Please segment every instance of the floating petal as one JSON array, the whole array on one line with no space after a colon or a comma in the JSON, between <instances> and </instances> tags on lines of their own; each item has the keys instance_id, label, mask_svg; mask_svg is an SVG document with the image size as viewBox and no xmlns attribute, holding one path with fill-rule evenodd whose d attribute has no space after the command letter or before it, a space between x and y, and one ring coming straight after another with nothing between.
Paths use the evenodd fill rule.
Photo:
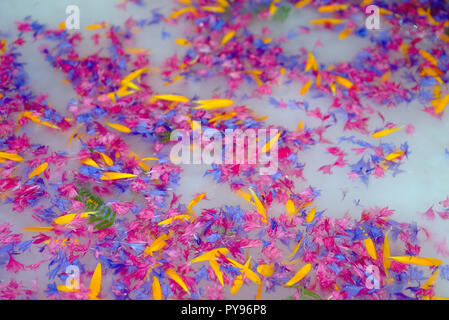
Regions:
<instances>
[{"instance_id":1,"label":"floating petal","mask_svg":"<svg viewBox=\"0 0 449 320\"><path fill-rule=\"evenodd\" d=\"M170 278L171 278L177 283L188 293L190 293L188 288L184 281L183 280L175 271L171 269L168 269L165 271Z\"/></svg>"},{"instance_id":2,"label":"floating petal","mask_svg":"<svg viewBox=\"0 0 449 320\"><path fill-rule=\"evenodd\" d=\"M439 259L423 257L409 256L396 256L394 257L389 257L389 259L402 263L407 264L412 264L428 266L437 266L442 264L442 261Z\"/></svg>"},{"instance_id":3,"label":"floating petal","mask_svg":"<svg viewBox=\"0 0 449 320\"><path fill-rule=\"evenodd\" d=\"M123 125L114 123L107 123L105 124L116 130L120 132L126 133L130 133L131 131L131 129Z\"/></svg>"},{"instance_id":4,"label":"floating petal","mask_svg":"<svg viewBox=\"0 0 449 320\"><path fill-rule=\"evenodd\" d=\"M47 169L48 165L47 161L34 169L29 175L28 179L30 179L34 177L39 175Z\"/></svg>"},{"instance_id":5,"label":"floating petal","mask_svg":"<svg viewBox=\"0 0 449 320\"><path fill-rule=\"evenodd\" d=\"M284 285L288 286L292 286L304 278L310 271L312 267L312 265L310 264L306 264Z\"/></svg>"}]
</instances>

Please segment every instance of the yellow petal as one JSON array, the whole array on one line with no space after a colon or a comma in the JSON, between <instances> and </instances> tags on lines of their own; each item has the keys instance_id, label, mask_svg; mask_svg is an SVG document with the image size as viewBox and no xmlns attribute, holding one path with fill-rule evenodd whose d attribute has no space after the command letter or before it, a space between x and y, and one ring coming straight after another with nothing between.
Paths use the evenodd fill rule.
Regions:
<instances>
[{"instance_id":1,"label":"yellow petal","mask_svg":"<svg viewBox=\"0 0 449 320\"><path fill-rule=\"evenodd\" d=\"M338 11L342 10L346 10L347 9L349 5L347 4L342 4L338 5L325 5L318 8L318 11L322 13L326 13Z\"/></svg>"},{"instance_id":2,"label":"yellow petal","mask_svg":"<svg viewBox=\"0 0 449 320\"><path fill-rule=\"evenodd\" d=\"M238 268L242 269L246 268L246 266L228 257L225 258L234 266ZM249 261L245 262L249 264Z\"/></svg>"},{"instance_id":3,"label":"yellow petal","mask_svg":"<svg viewBox=\"0 0 449 320\"><path fill-rule=\"evenodd\" d=\"M337 76L336 79L337 82L342 85L349 89L353 87L353 83L347 79L340 76Z\"/></svg>"},{"instance_id":4,"label":"yellow petal","mask_svg":"<svg viewBox=\"0 0 449 320\"><path fill-rule=\"evenodd\" d=\"M287 199L286 206L287 212L291 214L291 215L295 215L297 211L296 210L294 203L290 198L288 201Z\"/></svg>"},{"instance_id":5,"label":"yellow petal","mask_svg":"<svg viewBox=\"0 0 449 320\"><path fill-rule=\"evenodd\" d=\"M121 81L121 85L126 85L135 79L141 76L142 74L147 73L149 72L149 68L145 67L146 68L137 69L139 70L134 71L128 75Z\"/></svg>"},{"instance_id":6,"label":"yellow petal","mask_svg":"<svg viewBox=\"0 0 449 320\"><path fill-rule=\"evenodd\" d=\"M438 273L438 269L433 272L433 273L428 279L425 284L421 287L422 289L426 290L433 286L436 280Z\"/></svg>"},{"instance_id":7,"label":"yellow petal","mask_svg":"<svg viewBox=\"0 0 449 320\"><path fill-rule=\"evenodd\" d=\"M388 258L398 262L406 264L412 264L428 266L437 266L442 264L442 261L439 259L423 257L409 256L398 256L394 257L390 257Z\"/></svg>"},{"instance_id":8,"label":"yellow petal","mask_svg":"<svg viewBox=\"0 0 449 320\"><path fill-rule=\"evenodd\" d=\"M316 211L316 207L314 207L306 216L306 221L307 223L311 223L313 220L315 216Z\"/></svg>"},{"instance_id":9,"label":"yellow petal","mask_svg":"<svg viewBox=\"0 0 449 320\"><path fill-rule=\"evenodd\" d=\"M36 123L40 123L40 119L31 112L29 111L25 111L21 114L24 116L28 118L34 122Z\"/></svg>"},{"instance_id":10,"label":"yellow petal","mask_svg":"<svg viewBox=\"0 0 449 320\"><path fill-rule=\"evenodd\" d=\"M333 95L335 96L336 90L336 83L331 83L330 86L331 90Z\"/></svg>"},{"instance_id":11,"label":"yellow petal","mask_svg":"<svg viewBox=\"0 0 449 320\"><path fill-rule=\"evenodd\" d=\"M140 87L135 84L132 82L126 82L128 83L124 84L124 88L125 87L136 90L140 90ZM124 92L125 92L129 91L124 89L123 88Z\"/></svg>"},{"instance_id":12,"label":"yellow petal","mask_svg":"<svg viewBox=\"0 0 449 320\"><path fill-rule=\"evenodd\" d=\"M447 95L440 99L435 107L435 113L438 114L444 111L444 110L447 106L449 103L449 94L447 94Z\"/></svg>"},{"instance_id":13,"label":"yellow petal","mask_svg":"<svg viewBox=\"0 0 449 320\"><path fill-rule=\"evenodd\" d=\"M186 220L186 221L190 219L192 217L189 215L178 215L173 217L172 217L162 221L157 224L160 225L166 225L171 223L175 220Z\"/></svg>"},{"instance_id":14,"label":"yellow petal","mask_svg":"<svg viewBox=\"0 0 449 320\"><path fill-rule=\"evenodd\" d=\"M224 13L225 11L226 10L222 7L216 6L202 6L201 8L206 11L217 13Z\"/></svg>"},{"instance_id":15,"label":"yellow petal","mask_svg":"<svg viewBox=\"0 0 449 320\"><path fill-rule=\"evenodd\" d=\"M257 209L258 213L263 217L263 220L266 224L267 222L267 215L265 209L263 205L255 193L250 187L249 190L251 194Z\"/></svg>"},{"instance_id":16,"label":"yellow petal","mask_svg":"<svg viewBox=\"0 0 449 320\"><path fill-rule=\"evenodd\" d=\"M212 260L220 254L225 255L229 253L229 250L226 248L219 248L211 250L210 251L203 254L191 260L191 263L199 262L204 261Z\"/></svg>"},{"instance_id":17,"label":"yellow petal","mask_svg":"<svg viewBox=\"0 0 449 320\"><path fill-rule=\"evenodd\" d=\"M105 154L101 152L99 152L103 159L103 160L107 166L112 166L114 163L112 159L108 156Z\"/></svg>"},{"instance_id":18,"label":"yellow petal","mask_svg":"<svg viewBox=\"0 0 449 320\"><path fill-rule=\"evenodd\" d=\"M261 280L259 276L249 268L247 267L246 267L242 269L242 271L245 275L246 277L252 281L257 284L260 284L261 282Z\"/></svg>"},{"instance_id":19,"label":"yellow petal","mask_svg":"<svg viewBox=\"0 0 449 320\"><path fill-rule=\"evenodd\" d=\"M39 124L47 126L52 128L59 129L61 129L55 125L48 123L50 122L43 121L38 117L31 112L29 111L24 111L21 115L22 115L28 118L34 122ZM21 117L20 115L18 121Z\"/></svg>"},{"instance_id":20,"label":"yellow petal","mask_svg":"<svg viewBox=\"0 0 449 320\"><path fill-rule=\"evenodd\" d=\"M275 14L277 10L277 7L275 1L272 1L269 8L269 15L271 16Z\"/></svg>"},{"instance_id":21,"label":"yellow petal","mask_svg":"<svg viewBox=\"0 0 449 320\"><path fill-rule=\"evenodd\" d=\"M201 193L190 202L187 207L187 213L188 211L191 215L194 220L195 218L195 217L194 213L192 209L197 203L203 199L206 194L207 193Z\"/></svg>"},{"instance_id":22,"label":"yellow petal","mask_svg":"<svg viewBox=\"0 0 449 320\"><path fill-rule=\"evenodd\" d=\"M364 7L370 4L372 4L373 0L362 0L360 4L361 7Z\"/></svg>"},{"instance_id":23,"label":"yellow petal","mask_svg":"<svg viewBox=\"0 0 449 320\"><path fill-rule=\"evenodd\" d=\"M104 180L112 180L125 179L133 177L135 177L138 175L125 173L111 172L104 172L104 176L103 176L99 179Z\"/></svg>"},{"instance_id":24,"label":"yellow petal","mask_svg":"<svg viewBox=\"0 0 449 320\"><path fill-rule=\"evenodd\" d=\"M231 287L230 293L232 294L236 294L239 291L243 284L244 283L243 278L243 274L239 274L235 279Z\"/></svg>"},{"instance_id":25,"label":"yellow petal","mask_svg":"<svg viewBox=\"0 0 449 320\"><path fill-rule=\"evenodd\" d=\"M141 161L138 163L139 167L140 167L144 170L146 171L150 171L150 167L145 163L142 161Z\"/></svg>"},{"instance_id":26,"label":"yellow petal","mask_svg":"<svg viewBox=\"0 0 449 320\"><path fill-rule=\"evenodd\" d=\"M305 68L305 72L309 71L310 69L317 70L317 65L316 60L314 56L310 51L308 54L308 59Z\"/></svg>"},{"instance_id":27,"label":"yellow petal","mask_svg":"<svg viewBox=\"0 0 449 320\"><path fill-rule=\"evenodd\" d=\"M93 274L89 287L90 289L89 299L96 299L100 293L101 289L102 277L101 263L98 263Z\"/></svg>"},{"instance_id":28,"label":"yellow petal","mask_svg":"<svg viewBox=\"0 0 449 320\"><path fill-rule=\"evenodd\" d=\"M217 261L213 259L212 258L209 262L213 270L216 275L222 286L224 286L223 275L223 274L220 270L220 269L219 265Z\"/></svg>"},{"instance_id":29,"label":"yellow petal","mask_svg":"<svg viewBox=\"0 0 449 320\"><path fill-rule=\"evenodd\" d=\"M227 0L217 0L218 4L223 7L229 7L229 2L228 4Z\"/></svg>"},{"instance_id":30,"label":"yellow petal","mask_svg":"<svg viewBox=\"0 0 449 320\"><path fill-rule=\"evenodd\" d=\"M299 9L305 6L310 3L311 3L311 0L300 0L302 1L298 1L295 5L295 7Z\"/></svg>"},{"instance_id":31,"label":"yellow petal","mask_svg":"<svg viewBox=\"0 0 449 320\"><path fill-rule=\"evenodd\" d=\"M181 46L189 46L191 44L190 41L189 41L186 39L183 38L179 38L175 40L176 43Z\"/></svg>"},{"instance_id":32,"label":"yellow petal","mask_svg":"<svg viewBox=\"0 0 449 320\"><path fill-rule=\"evenodd\" d=\"M21 229L24 231L41 232L46 232L51 231L55 228L53 227L25 227Z\"/></svg>"},{"instance_id":33,"label":"yellow petal","mask_svg":"<svg viewBox=\"0 0 449 320\"><path fill-rule=\"evenodd\" d=\"M256 299L254 300L261 300L262 288L262 283L260 283L258 287L257 293L256 295Z\"/></svg>"},{"instance_id":34,"label":"yellow petal","mask_svg":"<svg viewBox=\"0 0 449 320\"><path fill-rule=\"evenodd\" d=\"M207 193L202 193L197 196L188 204L188 208L192 208L194 206L202 200L206 194Z\"/></svg>"},{"instance_id":35,"label":"yellow petal","mask_svg":"<svg viewBox=\"0 0 449 320\"><path fill-rule=\"evenodd\" d=\"M148 255L153 256L153 252L159 251L160 250L164 248L166 244L166 239L163 238L163 236L161 236L159 237L153 241L151 245L145 249L144 253Z\"/></svg>"},{"instance_id":36,"label":"yellow petal","mask_svg":"<svg viewBox=\"0 0 449 320\"><path fill-rule=\"evenodd\" d=\"M392 74L390 70L389 70L383 74L380 80L380 82L385 82L390 80L391 76L391 74Z\"/></svg>"},{"instance_id":37,"label":"yellow petal","mask_svg":"<svg viewBox=\"0 0 449 320\"><path fill-rule=\"evenodd\" d=\"M240 189L235 191L239 196L240 196L247 201L251 203L252 202L251 199L251 194L247 193Z\"/></svg>"},{"instance_id":38,"label":"yellow petal","mask_svg":"<svg viewBox=\"0 0 449 320\"><path fill-rule=\"evenodd\" d=\"M386 274L391 265L391 261L389 260L390 254L390 248L388 238L388 234L386 234L384 239L383 252L383 264L385 272Z\"/></svg>"},{"instance_id":39,"label":"yellow petal","mask_svg":"<svg viewBox=\"0 0 449 320\"><path fill-rule=\"evenodd\" d=\"M323 18L321 19L317 19L310 21L310 24L340 24L344 22L345 21L341 19Z\"/></svg>"},{"instance_id":40,"label":"yellow petal","mask_svg":"<svg viewBox=\"0 0 449 320\"><path fill-rule=\"evenodd\" d=\"M380 15L384 15L384 14L388 15L392 15L394 13L391 11L383 8L379 8L379 11Z\"/></svg>"},{"instance_id":41,"label":"yellow petal","mask_svg":"<svg viewBox=\"0 0 449 320\"><path fill-rule=\"evenodd\" d=\"M195 13L196 12L194 7L188 7L181 9L174 12L168 18L175 19L181 15L187 12Z\"/></svg>"},{"instance_id":42,"label":"yellow petal","mask_svg":"<svg viewBox=\"0 0 449 320\"><path fill-rule=\"evenodd\" d=\"M47 169L48 165L47 161L34 169L29 175L28 179L30 179L41 174L41 173Z\"/></svg>"},{"instance_id":43,"label":"yellow petal","mask_svg":"<svg viewBox=\"0 0 449 320\"><path fill-rule=\"evenodd\" d=\"M184 281L183 280L175 271L171 269L167 269L166 271L167 275L171 278L177 283L188 293L190 293L188 288Z\"/></svg>"},{"instance_id":44,"label":"yellow petal","mask_svg":"<svg viewBox=\"0 0 449 320\"><path fill-rule=\"evenodd\" d=\"M301 236L301 238L297 245L295 247L292 251L290 255L286 258L290 258L294 256L300 247L301 244L303 239L303 236Z\"/></svg>"},{"instance_id":45,"label":"yellow petal","mask_svg":"<svg viewBox=\"0 0 449 320\"><path fill-rule=\"evenodd\" d=\"M20 155L12 153L0 152L0 158L1 158L13 161L20 162L24 160Z\"/></svg>"},{"instance_id":46,"label":"yellow petal","mask_svg":"<svg viewBox=\"0 0 449 320\"><path fill-rule=\"evenodd\" d=\"M129 84L125 85L119 88L119 89L116 93L117 97L121 98L122 97L129 95L135 92L136 91L130 90L128 90L128 85Z\"/></svg>"},{"instance_id":47,"label":"yellow petal","mask_svg":"<svg viewBox=\"0 0 449 320\"><path fill-rule=\"evenodd\" d=\"M233 30L229 32L223 37L221 44L221 46L223 46L228 42L235 36L236 32L237 31Z\"/></svg>"},{"instance_id":48,"label":"yellow petal","mask_svg":"<svg viewBox=\"0 0 449 320\"><path fill-rule=\"evenodd\" d=\"M230 99L209 99L211 100L206 100L194 101L200 105L194 108L195 109L202 109L207 110L221 108L225 108L230 106L233 105L234 101Z\"/></svg>"},{"instance_id":49,"label":"yellow petal","mask_svg":"<svg viewBox=\"0 0 449 320\"><path fill-rule=\"evenodd\" d=\"M123 125L114 123L107 123L105 124L116 130L122 132L126 133L130 133L131 131L131 129Z\"/></svg>"},{"instance_id":50,"label":"yellow petal","mask_svg":"<svg viewBox=\"0 0 449 320\"><path fill-rule=\"evenodd\" d=\"M44 125L48 127L56 129L61 129L57 126L49 123L50 122L43 121L38 122L42 125Z\"/></svg>"},{"instance_id":51,"label":"yellow petal","mask_svg":"<svg viewBox=\"0 0 449 320\"><path fill-rule=\"evenodd\" d=\"M71 288L69 288L65 285L58 285L57 288L58 291L61 292L79 292L79 289L75 289L75 287Z\"/></svg>"},{"instance_id":52,"label":"yellow petal","mask_svg":"<svg viewBox=\"0 0 449 320\"><path fill-rule=\"evenodd\" d=\"M227 257L227 260L234 266L243 270L240 271L247 276L246 277L252 281L257 284L261 284L261 280L259 276L254 272L250 269L250 259L243 265L236 261L232 259Z\"/></svg>"},{"instance_id":53,"label":"yellow petal","mask_svg":"<svg viewBox=\"0 0 449 320\"><path fill-rule=\"evenodd\" d=\"M186 97L178 95L170 95L166 94L168 95L157 95L153 96L153 100L163 100L168 101L185 103L190 101L190 99Z\"/></svg>"},{"instance_id":54,"label":"yellow petal","mask_svg":"<svg viewBox=\"0 0 449 320\"><path fill-rule=\"evenodd\" d=\"M397 158L403 155L404 153L405 155L405 151L399 150L400 151L393 152L389 154L385 157L385 160L392 161Z\"/></svg>"},{"instance_id":55,"label":"yellow petal","mask_svg":"<svg viewBox=\"0 0 449 320\"><path fill-rule=\"evenodd\" d=\"M376 251L375 246L371 238L367 238L365 239L364 240L364 244L366 249L368 253L372 259L377 260L377 255Z\"/></svg>"},{"instance_id":56,"label":"yellow petal","mask_svg":"<svg viewBox=\"0 0 449 320\"><path fill-rule=\"evenodd\" d=\"M153 276L152 291L153 296L153 300L162 300L162 292L159 280L156 276Z\"/></svg>"},{"instance_id":57,"label":"yellow petal","mask_svg":"<svg viewBox=\"0 0 449 320\"><path fill-rule=\"evenodd\" d=\"M284 285L288 286L292 286L304 278L310 271L312 267L312 265L310 264L306 264Z\"/></svg>"},{"instance_id":58,"label":"yellow petal","mask_svg":"<svg viewBox=\"0 0 449 320\"><path fill-rule=\"evenodd\" d=\"M86 158L88 159L84 159L80 161L83 164L94 167L99 168L100 168L98 164L92 159L90 158Z\"/></svg>"},{"instance_id":59,"label":"yellow petal","mask_svg":"<svg viewBox=\"0 0 449 320\"><path fill-rule=\"evenodd\" d=\"M278 132L278 134L274 137L267 143L261 148L261 152L267 153L275 144L279 138L282 133L283 132Z\"/></svg>"},{"instance_id":60,"label":"yellow petal","mask_svg":"<svg viewBox=\"0 0 449 320\"><path fill-rule=\"evenodd\" d=\"M440 99L441 95L441 87L439 85L435 85L434 88L433 92L434 94L435 99Z\"/></svg>"},{"instance_id":61,"label":"yellow petal","mask_svg":"<svg viewBox=\"0 0 449 320\"><path fill-rule=\"evenodd\" d=\"M74 219L78 214L79 213L74 213L70 214L64 215L54 219L53 222L56 224L60 225L64 225L69 223L74 220ZM80 217L87 217L90 215L96 213L94 212L85 212L78 215L80 215Z\"/></svg>"},{"instance_id":62,"label":"yellow petal","mask_svg":"<svg viewBox=\"0 0 449 320\"><path fill-rule=\"evenodd\" d=\"M309 90L313 82L313 80L310 80L301 88L300 93L301 95L305 95Z\"/></svg>"},{"instance_id":63,"label":"yellow petal","mask_svg":"<svg viewBox=\"0 0 449 320\"><path fill-rule=\"evenodd\" d=\"M420 72L420 76L429 76L434 77L438 76L442 76L445 74L437 67L433 66L432 68L427 67L422 69Z\"/></svg>"},{"instance_id":64,"label":"yellow petal","mask_svg":"<svg viewBox=\"0 0 449 320\"><path fill-rule=\"evenodd\" d=\"M53 222L59 225L64 225L69 223L75 218L77 214L75 213L73 214L69 214L61 216L53 220Z\"/></svg>"},{"instance_id":65,"label":"yellow petal","mask_svg":"<svg viewBox=\"0 0 449 320\"><path fill-rule=\"evenodd\" d=\"M372 138L379 138L384 137L392 133L401 129L403 128L401 127L397 128L386 129L376 132L373 135L372 133Z\"/></svg>"},{"instance_id":66,"label":"yellow petal","mask_svg":"<svg viewBox=\"0 0 449 320\"><path fill-rule=\"evenodd\" d=\"M426 60L437 67L438 63L436 59L429 53L428 52L423 50L419 50L420 55Z\"/></svg>"},{"instance_id":67,"label":"yellow petal","mask_svg":"<svg viewBox=\"0 0 449 320\"><path fill-rule=\"evenodd\" d=\"M68 146L69 148L71 144L74 137L77 132L82 126L82 124L79 124L75 129L71 135L68 142Z\"/></svg>"},{"instance_id":68,"label":"yellow petal","mask_svg":"<svg viewBox=\"0 0 449 320\"><path fill-rule=\"evenodd\" d=\"M347 38L347 36L351 33L352 29L350 28L348 28L344 30L339 34L339 39L342 40L346 38Z\"/></svg>"},{"instance_id":69,"label":"yellow petal","mask_svg":"<svg viewBox=\"0 0 449 320\"><path fill-rule=\"evenodd\" d=\"M251 257L249 257L245 263L244 265L243 265L236 261L229 258L227 258L229 261L233 266L238 268L241 269L242 274L245 274L247 278L254 282L254 283L259 284L261 283L261 279L260 278L256 273L251 270L251 264L250 266Z\"/></svg>"},{"instance_id":70,"label":"yellow petal","mask_svg":"<svg viewBox=\"0 0 449 320\"><path fill-rule=\"evenodd\" d=\"M145 53L150 54L151 52L152 51L148 49L132 48L125 48L124 51L125 53L130 54L138 54Z\"/></svg>"},{"instance_id":71,"label":"yellow petal","mask_svg":"<svg viewBox=\"0 0 449 320\"><path fill-rule=\"evenodd\" d=\"M432 300L449 300L449 297L444 297L434 296L433 295Z\"/></svg>"},{"instance_id":72,"label":"yellow petal","mask_svg":"<svg viewBox=\"0 0 449 320\"><path fill-rule=\"evenodd\" d=\"M267 277L271 277L273 275L274 271L274 267L270 265L264 264L263 265L259 265L257 268L257 272L262 275Z\"/></svg>"},{"instance_id":73,"label":"yellow petal","mask_svg":"<svg viewBox=\"0 0 449 320\"><path fill-rule=\"evenodd\" d=\"M108 27L108 25L106 24L95 24L87 26L86 25L86 30L91 30L100 29Z\"/></svg>"}]
</instances>

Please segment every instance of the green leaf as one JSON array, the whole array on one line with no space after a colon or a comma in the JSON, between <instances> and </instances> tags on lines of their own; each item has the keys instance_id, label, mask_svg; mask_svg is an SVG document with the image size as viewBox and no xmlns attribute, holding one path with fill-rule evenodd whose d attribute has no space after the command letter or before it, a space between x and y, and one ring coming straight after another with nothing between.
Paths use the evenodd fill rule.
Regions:
<instances>
[{"instance_id":1,"label":"green leaf","mask_svg":"<svg viewBox=\"0 0 449 320\"><path fill-rule=\"evenodd\" d=\"M112 226L114 222L116 215L113 211L111 216L111 209L107 207L103 207L103 210L100 212L98 212L89 219L89 223L91 223L100 222L95 225L94 229L99 229L99 230Z\"/></svg>"},{"instance_id":2,"label":"green leaf","mask_svg":"<svg viewBox=\"0 0 449 320\"><path fill-rule=\"evenodd\" d=\"M445 34L449 36L449 27L446 27L445 32Z\"/></svg>"},{"instance_id":3,"label":"green leaf","mask_svg":"<svg viewBox=\"0 0 449 320\"><path fill-rule=\"evenodd\" d=\"M314 298L318 300L322 300L322 298L317 294L309 290L303 288L302 291L303 294L306 295L307 295Z\"/></svg>"},{"instance_id":4,"label":"green leaf","mask_svg":"<svg viewBox=\"0 0 449 320\"><path fill-rule=\"evenodd\" d=\"M78 197L74 198L85 203L86 208L92 211L96 211L95 213L89 216L88 223L92 224L98 222L94 228L100 230L112 226L116 217L116 213L112 211L109 207L105 206L104 201L99 197L95 195L86 188L82 187L78 192Z\"/></svg>"},{"instance_id":5,"label":"green leaf","mask_svg":"<svg viewBox=\"0 0 449 320\"><path fill-rule=\"evenodd\" d=\"M170 142L171 132L169 131L165 131L167 132L158 133L157 136L158 136L160 141L164 143L166 143Z\"/></svg>"},{"instance_id":6,"label":"green leaf","mask_svg":"<svg viewBox=\"0 0 449 320\"><path fill-rule=\"evenodd\" d=\"M284 22L288 17L291 10L291 7L287 6L285 6L278 8L278 9L272 18L273 22L274 21Z\"/></svg>"},{"instance_id":7,"label":"green leaf","mask_svg":"<svg viewBox=\"0 0 449 320\"><path fill-rule=\"evenodd\" d=\"M312 291L305 289L303 286L297 285L292 287L299 289L301 290L300 297L301 300L315 300L313 299L319 300L323 300L319 295Z\"/></svg>"}]
</instances>

